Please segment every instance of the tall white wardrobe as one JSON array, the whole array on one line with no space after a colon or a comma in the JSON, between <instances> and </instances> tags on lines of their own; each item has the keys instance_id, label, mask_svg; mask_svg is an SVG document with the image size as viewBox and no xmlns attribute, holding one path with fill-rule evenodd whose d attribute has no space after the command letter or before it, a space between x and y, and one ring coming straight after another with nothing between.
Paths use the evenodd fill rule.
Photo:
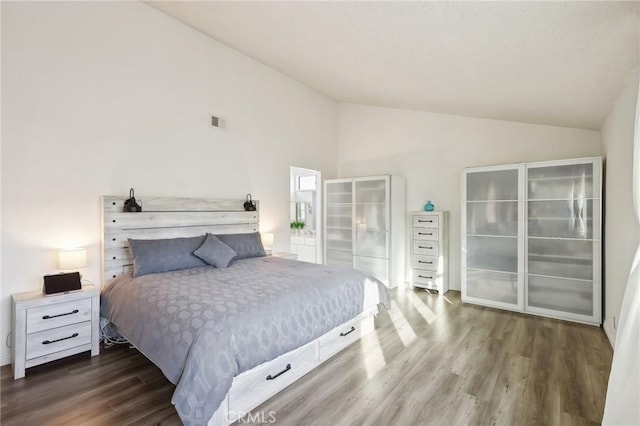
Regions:
<instances>
[{"instance_id":1,"label":"tall white wardrobe","mask_svg":"<svg viewBox=\"0 0 640 426\"><path fill-rule=\"evenodd\" d=\"M602 311L601 250L601 157L483 167L467 168L463 173L462 252L462 301L466 302L597 325L601 323Z\"/></svg>"},{"instance_id":2,"label":"tall white wardrobe","mask_svg":"<svg viewBox=\"0 0 640 426\"><path fill-rule=\"evenodd\" d=\"M324 202L325 212L324 253L325 264L330 265L353 267L377 278L386 285L392 287L405 282L405 178L398 176L383 175L377 176L326 180L324 184L325 193Z\"/></svg>"}]
</instances>

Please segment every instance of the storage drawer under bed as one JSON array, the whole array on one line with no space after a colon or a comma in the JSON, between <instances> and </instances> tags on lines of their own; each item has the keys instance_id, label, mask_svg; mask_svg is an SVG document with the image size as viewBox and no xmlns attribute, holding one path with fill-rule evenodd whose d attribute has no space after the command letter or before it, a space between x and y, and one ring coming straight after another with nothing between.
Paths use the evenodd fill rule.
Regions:
<instances>
[{"instance_id":1,"label":"storage drawer under bed","mask_svg":"<svg viewBox=\"0 0 640 426\"><path fill-rule=\"evenodd\" d=\"M239 418L288 386L329 358L374 329L374 316L371 312L363 317L361 315L337 327L315 340L299 348L241 374L234 379L232 386L223 404L227 407L227 413L216 413L219 417L223 415L229 423L235 422Z\"/></svg>"},{"instance_id":2,"label":"storage drawer under bed","mask_svg":"<svg viewBox=\"0 0 640 426\"><path fill-rule=\"evenodd\" d=\"M313 341L291 352L285 354L273 360L260 365L236 377L228 394L228 420L233 423L241 416L280 391L313 369L317 364L317 342Z\"/></svg>"},{"instance_id":3,"label":"storage drawer under bed","mask_svg":"<svg viewBox=\"0 0 640 426\"><path fill-rule=\"evenodd\" d=\"M356 341L374 329L373 315L362 319L358 318L352 320L336 328L322 336L319 340L319 363L323 362L350 344Z\"/></svg>"}]
</instances>

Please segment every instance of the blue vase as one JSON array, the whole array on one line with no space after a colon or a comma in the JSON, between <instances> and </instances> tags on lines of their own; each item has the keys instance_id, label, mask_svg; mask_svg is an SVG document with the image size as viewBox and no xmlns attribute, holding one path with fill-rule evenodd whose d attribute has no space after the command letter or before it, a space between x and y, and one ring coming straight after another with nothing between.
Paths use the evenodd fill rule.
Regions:
<instances>
[{"instance_id":1,"label":"blue vase","mask_svg":"<svg viewBox=\"0 0 640 426\"><path fill-rule=\"evenodd\" d=\"M424 210L429 212L434 210L435 209L435 205L429 200L424 206Z\"/></svg>"}]
</instances>

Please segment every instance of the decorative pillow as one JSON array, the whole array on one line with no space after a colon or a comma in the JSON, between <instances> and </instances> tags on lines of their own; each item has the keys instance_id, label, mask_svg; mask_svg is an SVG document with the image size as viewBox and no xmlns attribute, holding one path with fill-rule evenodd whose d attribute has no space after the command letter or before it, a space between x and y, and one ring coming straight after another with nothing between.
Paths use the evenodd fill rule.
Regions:
<instances>
[{"instance_id":1,"label":"decorative pillow","mask_svg":"<svg viewBox=\"0 0 640 426\"><path fill-rule=\"evenodd\" d=\"M146 240L129 239L129 245L133 259L133 277L154 273L165 272L175 270L187 269L207 265L204 261L194 255L193 252L201 246L205 240L206 235L196 237Z\"/></svg>"},{"instance_id":2,"label":"decorative pillow","mask_svg":"<svg viewBox=\"0 0 640 426\"><path fill-rule=\"evenodd\" d=\"M237 254L233 249L212 234L207 234L206 238L201 247L196 250L192 253L210 265L219 268L224 268L228 266L231 261Z\"/></svg>"},{"instance_id":3,"label":"decorative pillow","mask_svg":"<svg viewBox=\"0 0 640 426\"><path fill-rule=\"evenodd\" d=\"M234 250L237 254L234 258L234 260L254 257L259 257L266 256L264 248L262 244L261 237L259 232L254 233L238 234L224 234L216 235L216 237Z\"/></svg>"}]
</instances>

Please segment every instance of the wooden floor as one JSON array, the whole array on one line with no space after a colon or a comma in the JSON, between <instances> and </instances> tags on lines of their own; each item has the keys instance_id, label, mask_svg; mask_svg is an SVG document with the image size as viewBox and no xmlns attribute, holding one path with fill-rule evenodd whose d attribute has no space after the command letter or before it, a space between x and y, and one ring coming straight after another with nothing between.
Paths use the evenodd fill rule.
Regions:
<instances>
[{"instance_id":1,"label":"wooden floor","mask_svg":"<svg viewBox=\"0 0 640 426\"><path fill-rule=\"evenodd\" d=\"M401 287L393 290L393 308L388 312L383 310L376 319L376 331L357 342L252 412L247 423L290 425L413 425L493 424L502 425L576 425L597 424L601 422L612 352L604 333L599 328L469 305L461 305L459 292L449 292L444 298L421 290ZM170 401L174 389L157 368L135 350L120 346L102 350L99 357L81 355L29 369L25 379L13 381L10 366L1 367L1 425L70 425L181 424Z\"/></svg>"}]
</instances>

